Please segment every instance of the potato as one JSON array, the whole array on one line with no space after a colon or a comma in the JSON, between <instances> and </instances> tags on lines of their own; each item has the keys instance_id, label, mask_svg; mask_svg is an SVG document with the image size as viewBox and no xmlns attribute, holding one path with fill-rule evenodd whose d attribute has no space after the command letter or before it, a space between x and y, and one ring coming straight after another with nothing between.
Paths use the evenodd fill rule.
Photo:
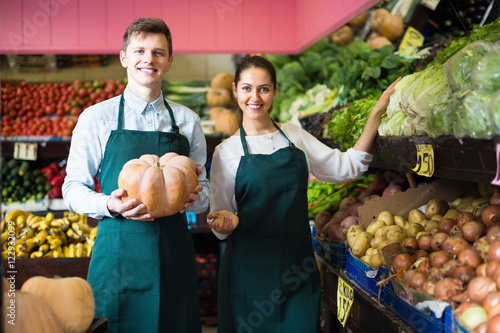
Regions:
<instances>
[{"instance_id":1,"label":"potato","mask_svg":"<svg viewBox=\"0 0 500 333\"><path fill-rule=\"evenodd\" d=\"M463 199L464 198L458 198L456 199L452 202L450 204L450 209L457 209L458 205L460 204Z\"/></svg>"},{"instance_id":2,"label":"potato","mask_svg":"<svg viewBox=\"0 0 500 333\"><path fill-rule=\"evenodd\" d=\"M384 232L384 238L388 243L397 242L402 243L405 238L407 238L407 233L405 229L397 225L393 225L395 226L390 226L385 229Z\"/></svg>"},{"instance_id":3,"label":"potato","mask_svg":"<svg viewBox=\"0 0 500 333\"><path fill-rule=\"evenodd\" d=\"M474 197L470 196L463 198L460 202L456 207L456 209L462 212L466 210L466 209L472 205L472 203L475 199Z\"/></svg>"},{"instance_id":4,"label":"potato","mask_svg":"<svg viewBox=\"0 0 500 333\"><path fill-rule=\"evenodd\" d=\"M372 255L374 250L376 250L372 247L371 247L369 248L368 248L365 254L366 255L370 256Z\"/></svg>"},{"instance_id":5,"label":"potato","mask_svg":"<svg viewBox=\"0 0 500 333\"><path fill-rule=\"evenodd\" d=\"M442 217L445 218L457 219L460 213L460 211L456 210L458 209L451 208L445 213L446 214Z\"/></svg>"},{"instance_id":6,"label":"potato","mask_svg":"<svg viewBox=\"0 0 500 333\"><path fill-rule=\"evenodd\" d=\"M388 211L382 211L378 216L377 220L381 220L385 222L386 225L393 225L395 224L394 220L394 216Z\"/></svg>"},{"instance_id":7,"label":"potato","mask_svg":"<svg viewBox=\"0 0 500 333\"><path fill-rule=\"evenodd\" d=\"M367 265L370 265L370 260L371 256L365 255L361 257L360 260Z\"/></svg>"},{"instance_id":8,"label":"potato","mask_svg":"<svg viewBox=\"0 0 500 333\"><path fill-rule=\"evenodd\" d=\"M368 232L374 236L378 229L387 225L384 223L386 222L379 220L371 222L367 227L366 230Z\"/></svg>"},{"instance_id":9,"label":"potato","mask_svg":"<svg viewBox=\"0 0 500 333\"><path fill-rule=\"evenodd\" d=\"M315 223L317 234L318 235L322 234L321 233L322 228L330 221L331 217L332 217L330 212L326 211L321 211L317 213L315 217Z\"/></svg>"},{"instance_id":10,"label":"potato","mask_svg":"<svg viewBox=\"0 0 500 333\"><path fill-rule=\"evenodd\" d=\"M413 223L417 222L417 223L426 218L425 214L421 211L418 209L412 209L409 213L408 221L410 224Z\"/></svg>"},{"instance_id":11,"label":"potato","mask_svg":"<svg viewBox=\"0 0 500 333\"><path fill-rule=\"evenodd\" d=\"M398 225L404 228L407 228L409 224L408 220L400 216L396 216L398 215L394 216L395 225Z\"/></svg>"},{"instance_id":12,"label":"potato","mask_svg":"<svg viewBox=\"0 0 500 333\"><path fill-rule=\"evenodd\" d=\"M370 260L370 266L374 268L377 268L383 265L381 257L381 255L377 253L378 254L371 255Z\"/></svg>"},{"instance_id":13,"label":"potato","mask_svg":"<svg viewBox=\"0 0 500 333\"><path fill-rule=\"evenodd\" d=\"M431 220L427 222L425 226L425 231L429 231L435 228L437 228L437 226L439 222L440 221L433 220Z\"/></svg>"},{"instance_id":14,"label":"potato","mask_svg":"<svg viewBox=\"0 0 500 333\"><path fill-rule=\"evenodd\" d=\"M443 220L443 215L437 214L433 216L429 219L432 220L440 221L442 218Z\"/></svg>"},{"instance_id":15,"label":"potato","mask_svg":"<svg viewBox=\"0 0 500 333\"><path fill-rule=\"evenodd\" d=\"M431 219L433 215L437 214L441 215L445 214L448 209L449 209L449 205L448 202L438 198L434 198L429 201L426 206L425 212L425 216L427 219Z\"/></svg>"},{"instance_id":16,"label":"potato","mask_svg":"<svg viewBox=\"0 0 500 333\"><path fill-rule=\"evenodd\" d=\"M384 238L382 237L373 237L370 243L371 247L373 248L377 248L377 247L380 243L384 241Z\"/></svg>"},{"instance_id":17,"label":"potato","mask_svg":"<svg viewBox=\"0 0 500 333\"><path fill-rule=\"evenodd\" d=\"M430 232L428 231L421 231L423 232L419 232L416 236L415 238L418 240L419 238L423 236L430 235Z\"/></svg>"},{"instance_id":18,"label":"potato","mask_svg":"<svg viewBox=\"0 0 500 333\"><path fill-rule=\"evenodd\" d=\"M416 238L416 235L420 232L424 231L425 229L425 228L422 224L418 223L412 223L408 226L407 231L407 236L412 238Z\"/></svg>"},{"instance_id":19,"label":"potato","mask_svg":"<svg viewBox=\"0 0 500 333\"><path fill-rule=\"evenodd\" d=\"M351 248L351 251L353 255L359 258L360 258L365 255L366 251L370 248L370 242L373 237L373 235L368 232L364 231L357 235Z\"/></svg>"},{"instance_id":20,"label":"potato","mask_svg":"<svg viewBox=\"0 0 500 333\"><path fill-rule=\"evenodd\" d=\"M351 248L354 244L355 239L360 233L364 232L364 229L359 225L353 225L347 229L347 233L346 235L348 244Z\"/></svg>"}]
</instances>

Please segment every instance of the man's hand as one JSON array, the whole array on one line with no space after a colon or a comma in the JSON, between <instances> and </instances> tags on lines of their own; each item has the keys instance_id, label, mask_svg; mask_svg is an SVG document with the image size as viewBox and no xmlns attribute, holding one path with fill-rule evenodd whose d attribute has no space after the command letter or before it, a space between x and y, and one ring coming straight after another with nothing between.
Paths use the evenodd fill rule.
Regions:
<instances>
[{"instance_id":1,"label":"man's hand","mask_svg":"<svg viewBox=\"0 0 500 333\"><path fill-rule=\"evenodd\" d=\"M155 219L147 211L147 207L143 203L139 203L137 199L131 199L125 202L122 200L122 196L127 192L123 189L117 189L111 193L111 198L107 202L107 207L110 212L114 213L118 213L127 219L143 221L152 221Z\"/></svg>"},{"instance_id":2,"label":"man's hand","mask_svg":"<svg viewBox=\"0 0 500 333\"><path fill-rule=\"evenodd\" d=\"M189 194L189 199L191 199L184 204L184 207L181 211L180 209L180 213L184 213L185 212L187 208L192 207L195 203L196 201L200 199L200 195L199 193L203 191L203 187L198 183L199 184L195 187L194 192ZM196 172L198 177L202 172L201 168L197 167Z\"/></svg>"}]
</instances>

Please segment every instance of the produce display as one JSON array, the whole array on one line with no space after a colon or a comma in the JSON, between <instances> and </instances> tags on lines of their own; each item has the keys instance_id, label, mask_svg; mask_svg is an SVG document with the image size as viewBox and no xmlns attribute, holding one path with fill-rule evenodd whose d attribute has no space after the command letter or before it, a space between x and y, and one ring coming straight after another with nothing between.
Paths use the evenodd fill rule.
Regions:
<instances>
[{"instance_id":1,"label":"produce display","mask_svg":"<svg viewBox=\"0 0 500 333\"><path fill-rule=\"evenodd\" d=\"M57 83L30 83L23 81L19 85L3 84L0 88L2 114L1 135L6 136L70 136L80 114L85 108L104 100L121 94L125 88L126 82L119 80L100 80L88 81L76 80L71 84L63 82Z\"/></svg>"},{"instance_id":2,"label":"produce display","mask_svg":"<svg viewBox=\"0 0 500 333\"><path fill-rule=\"evenodd\" d=\"M201 116L203 115L203 111L207 103L206 94L210 89L209 82L196 80L186 81L181 81L163 80L162 85L162 91L165 98L179 104L187 106Z\"/></svg>"},{"instance_id":3,"label":"produce display","mask_svg":"<svg viewBox=\"0 0 500 333\"><path fill-rule=\"evenodd\" d=\"M22 161L14 159L7 160L2 157L2 201L6 203L11 203L20 201L37 200L43 199L52 189L52 185L50 180L44 173L44 169L38 168L31 168L29 161Z\"/></svg>"},{"instance_id":4,"label":"produce display","mask_svg":"<svg viewBox=\"0 0 500 333\"><path fill-rule=\"evenodd\" d=\"M38 332L43 333L83 333L88 331L94 319L95 311L95 303L91 285L85 280L78 277L61 277L49 278L34 276L25 281L20 290L15 290L7 279L3 277L3 320L5 332L12 333ZM15 305L14 316L9 310Z\"/></svg>"},{"instance_id":5,"label":"produce display","mask_svg":"<svg viewBox=\"0 0 500 333\"><path fill-rule=\"evenodd\" d=\"M54 258L87 257L91 256L92 251L97 232L97 226L93 227L89 226L86 217L79 214L68 212L64 212L62 218L56 218L52 212L50 212L42 216L31 213L21 210L11 210L2 220L0 226L2 245L2 255L5 260L10 257L21 258Z\"/></svg>"}]
</instances>

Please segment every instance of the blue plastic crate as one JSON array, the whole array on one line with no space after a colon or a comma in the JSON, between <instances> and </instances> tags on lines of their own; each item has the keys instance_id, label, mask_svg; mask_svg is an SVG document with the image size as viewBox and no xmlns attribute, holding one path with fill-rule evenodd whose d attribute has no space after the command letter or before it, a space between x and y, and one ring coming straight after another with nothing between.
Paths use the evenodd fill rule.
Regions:
<instances>
[{"instance_id":1,"label":"blue plastic crate","mask_svg":"<svg viewBox=\"0 0 500 333\"><path fill-rule=\"evenodd\" d=\"M322 249L322 257L333 266L342 269L346 269L346 265L347 259L346 253L347 251L345 243L341 241L332 241L328 239L323 239L318 237L317 240Z\"/></svg>"},{"instance_id":2,"label":"blue plastic crate","mask_svg":"<svg viewBox=\"0 0 500 333\"><path fill-rule=\"evenodd\" d=\"M390 276L387 268L383 266L379 267L376 273L373 269L354 256L353 256L348 247L347 246L346 254L347 258L346 265L346 272L348 276L352 279L365 290L378 299L383 303L385 299L385 292L387 288L387 285L377 286L376 283ZM367 273L375 275L373 277L368 277Z\"/></svg>"},{"instance_id":3,"label":"blue plastic crate","mask_svg":"<svg viewBox=\"0 0 500 333\"><path fill-rule=\"evenodd\" d=\"M454 320L451 306L447 307L440 318L437 318L433 312L429 311L428 313L421 311L404 299L399 296L390 288L386 288L384 305L393 313L404 322L418 332L433 333L447 333L456 332Z\"/></svg>"}]
</instances>

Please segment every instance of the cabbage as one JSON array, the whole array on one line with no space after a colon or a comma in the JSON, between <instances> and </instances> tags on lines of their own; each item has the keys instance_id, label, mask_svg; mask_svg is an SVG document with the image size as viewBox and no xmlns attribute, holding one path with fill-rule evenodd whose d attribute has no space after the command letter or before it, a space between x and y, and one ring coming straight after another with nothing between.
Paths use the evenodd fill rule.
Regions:
<instances>
[{"instance_id":1,"label":"cabbage","mask_svg":"<svg viewBox=\"0 0 500 333\"><path fill-rule=\"evenodd\" d=\"M494 95L493 95L489 103L488 104L488 108L491 121L493 128L494 134L499 135L500 135L500 92L498 92Z\"/></svg>"},{"instance_id":2,"label":"cabbage","mask_svg":"<svg viewBox=\"0 0 500 333\"><path fill-rule=\"evenodd\" d=\"M471 74L471 80L472 84L475 89L486 90L492 92L500 90L500 51L496 51L488 54L482 57L477 64L473 70Z\"/></svg>"},{"instance_id":3,"label":"cabbage","mask_svg":"<svg viewBox=\"0 0 500 333\"><path fill-rule=\"evenodd\" d=\"M476 139L488 139L492 137L493 133L493 126L490 121L489 109L487 107L491 99L491 94L483 91L470 89L469 88L454 93L451 102L451 115L454 127L454 135L457 137L469 136Z\"/></svg>"},{"instance_id":4,"label":"cabbage","mask_svg":"<svg viewBox=\"0 0 500 333\"><path fill-rule=\"evenodd\" d=\"M473 69L482 57L486 54L491 51L492 47L491 43L483 41L475 41L465 46L452 57L448 60L443 65L449 85L451 86L454 91L462 90L471 86L471 81L470 77Z\"/></svg>"},{"instance_id":5,"label":"cabbage","mask_svg":"<svg viewBox=\"0 0 500 333\"><path fill-rule=\"evenodd\" d=\"M443 90L441 94L435 96L429 101L429 105L431 105L430 110L426 118L427 134L432 137L435 137L443 135L453 135L453 125L452 120L450 114L450 102L452 95L452 90L448 87L447 89Z\"/></svg>"},{"instance_id":6,"label":"cabbage","mask_svg":"<svg viewBox=\"0 0 500 333\"><path fill-rule=\"evenodd\" d=\"M406 121L408 117L406 113L405 113L400 109L394 112L391 117L383 117L379 126L378 131L379 136L404 136L403 127L407 126Z\"/></svg>"}]
</instances>

